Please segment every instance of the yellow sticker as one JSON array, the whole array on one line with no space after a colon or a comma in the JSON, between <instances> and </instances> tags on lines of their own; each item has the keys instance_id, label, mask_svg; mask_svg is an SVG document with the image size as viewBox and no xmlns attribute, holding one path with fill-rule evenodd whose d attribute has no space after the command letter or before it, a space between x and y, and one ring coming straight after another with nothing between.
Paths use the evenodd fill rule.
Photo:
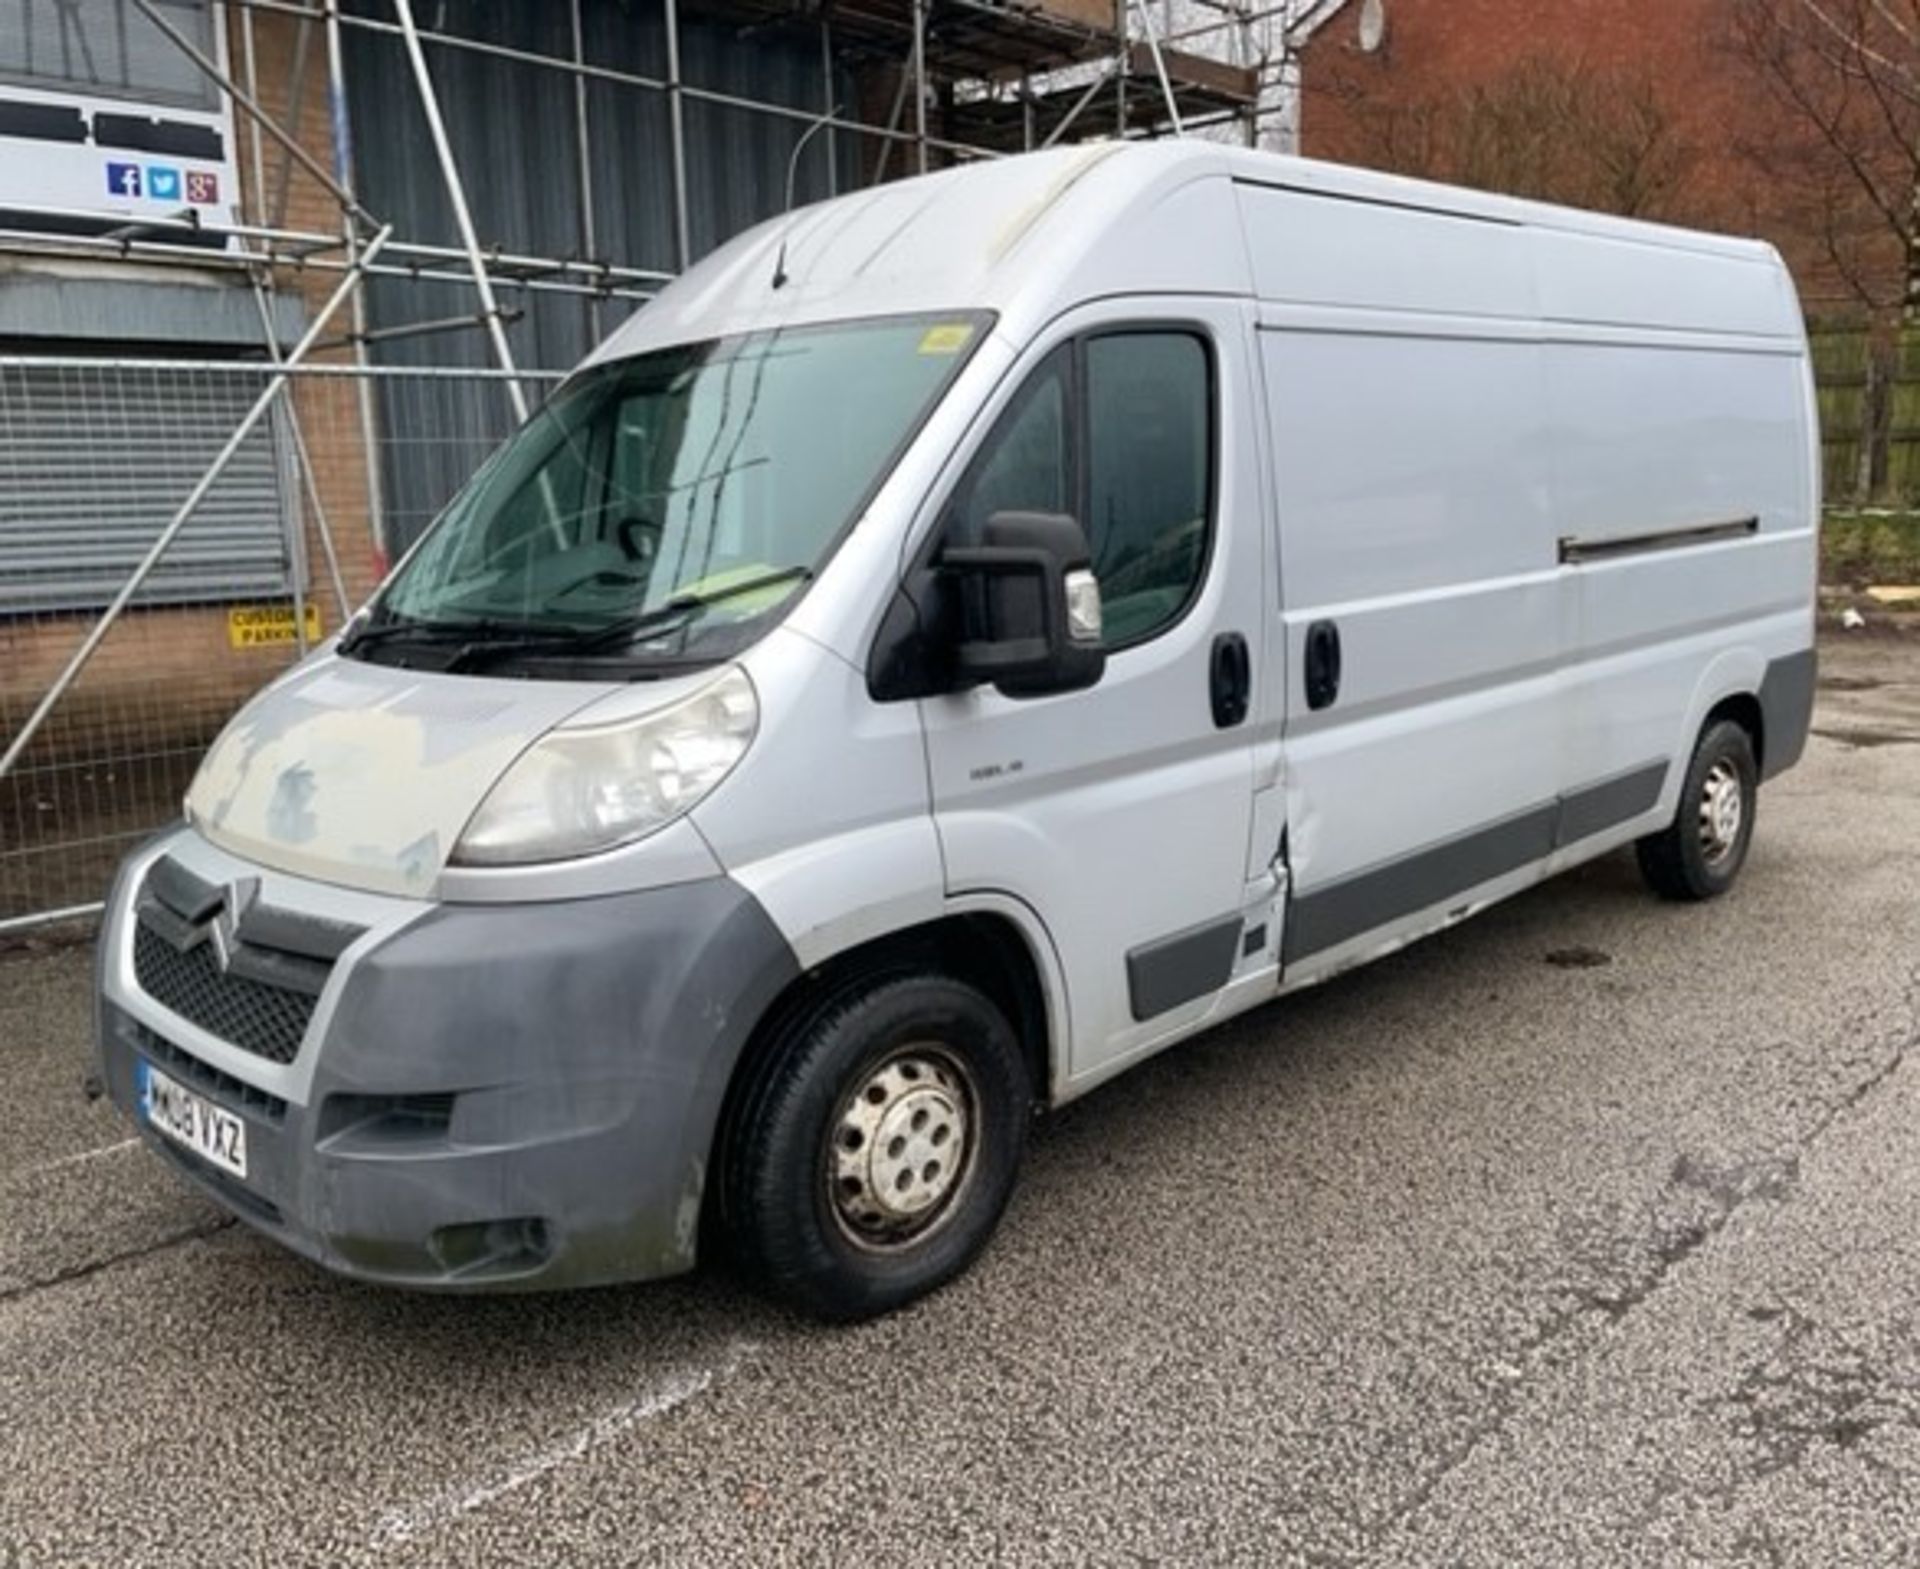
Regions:
<instances>
[{"instance_id":1,"label":"yellow sticker","mask_svg":"<svg viewBox=\"0 0 1920 1569\"><path fill-rule=\"evenodd\" d=\"M293 606L289 604L229 607L227 617L227 628L230 647L236 650L262 646L291 645L297 642ZM305 605L305 635L309 643L319 642L323 634L319 605L310 602Z\"/></svg>"},{"instance_id":2,"label":"yellow sticker","mask_svg":"<svg viewBox=\"0 0 1920 1569\"><path fill-rule=\"evenodd\" d=\"M928 329L920 341L917 351L922 355L952 355L963 349L971 338L973 328L971 324L962 322L937 325Z\"/></svg>"}]
</instances>

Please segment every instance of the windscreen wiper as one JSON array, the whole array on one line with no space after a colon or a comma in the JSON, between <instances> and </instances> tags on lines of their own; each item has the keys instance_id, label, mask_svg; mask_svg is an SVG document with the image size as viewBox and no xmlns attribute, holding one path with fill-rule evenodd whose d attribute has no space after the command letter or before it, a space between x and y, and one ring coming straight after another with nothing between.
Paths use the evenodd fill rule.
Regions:
<instances>
[{"instance_id":1,"label":"windscreen wiper","mask_svg":"<svg viewBox=\"0 0 1920 1569\"><path fill-rule=\"evenodd\" d=\"M393 642L416 642L427 645L462 644L459 650L449 659L447 668L452 668L474 653L565 646L577 635L577 629L533 629L519 623L491 618L471 618L454 620L400 619L367 626L340 645L340 653L350 654L364 646Z\"/></svg>"},{"instance_id":2,"label":"windscreen wiper","mask_svg":"<svg viewBox=\"0 0 1920 1569\"><path fill-rule=\"evenodd\" d=\"M365 622L342 639L337 651L347 655L360 647L405 639L430 642L497 633L501 628L501 623L484 620L439 621L396 617L390 620Z\"/></svg>"},{"instance_id":3,"label":"windscreen wiper","mask_svg":"<svg viewBox=\"0 0 1920 1569\"><path fill-rule=\"evenodd\" d=\"M597 650L619 646L650 632L677 630L689 620L694 612L709 605L789 582L810 580L814 574L812 567L802 565L762 574L701 593L681 592L651 610L621 619L571 640L571 647L578 650Z\"/></svg>"}]
</instances>

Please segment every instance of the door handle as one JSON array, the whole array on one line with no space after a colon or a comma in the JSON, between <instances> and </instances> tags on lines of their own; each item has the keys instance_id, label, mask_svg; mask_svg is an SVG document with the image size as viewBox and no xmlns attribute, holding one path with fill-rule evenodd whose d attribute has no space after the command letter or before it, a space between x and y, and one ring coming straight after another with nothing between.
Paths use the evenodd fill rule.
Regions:
<instances>
[{"instance_id":1,"label":"door handle","mask_svg":"<svg viewBox=\"0 0 1920 1569\"><path fill-rule=\"evenodd\" d=\"M1218 634L1212 644L1210 667L1210 697L1213 720L1217 728L1230 728L1244 721L1250 706L1251 684L1251 664L1245 637L1236 631Z\"/></svg>"},{"instance_id":2,"label":"door handle","mask_svg":"<svg viewBox=\"0 0 1920 1569\"><path fill-rule=\"evenodd\" d=\"M1337 699L1341 678L1342 659L1340 638L1337 626L1332 620L1322 620L1311 623L1306 632L1304 673L1306 701L1309 710L1320 710L1328 707Z\"/></svg>"}]
</instances>

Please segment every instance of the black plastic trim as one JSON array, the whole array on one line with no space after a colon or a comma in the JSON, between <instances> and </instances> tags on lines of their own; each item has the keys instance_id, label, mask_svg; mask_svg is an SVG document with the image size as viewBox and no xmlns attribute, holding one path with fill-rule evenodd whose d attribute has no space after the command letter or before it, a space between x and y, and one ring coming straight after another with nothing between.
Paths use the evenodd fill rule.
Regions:
<instances>
[{"instance_id":1,"label":"black plastic trim","mask_svg":"<svg viewBox=\"0 0 1920 1569\"><path fill-rule=\"evenodd\" d=\"M1669 765L1663 761L1643 766L1292 899L1283 940L1285 963L1302 959L1543 859L1556 850L1603 832L1654 807Z\"/></svg>"},{"instance_id":2,"label":"black plastic trim","mask_svg":"<svg viewBox=\"0 0 1920 1569\"><path fill-rule=\"evenodd\" d=\"M1817 681L1817 653L1812 646L1769 662L1757 696L1762 711L1761 778L1770 779L1797 763L1802 757L1810 727Z\"/></svg>"},{"instance_id":3,"label":"black plastic trim","mask_svg":"<svg viewBox=\"0 0 1920 1569\"><path fill-rule=\"evenodd\" d=\"M1714 543L1753 536L1759 532L1759 519L1754 516L1626 535L1585 538L1564 535L1558 542L1558 559L1564 566Z\"/></svg>"},{"instance_id":4,"label":"black plastic trim","mask_svg":"<svg viewBox=\"0 0 1920 1569\"><path fill-rule=\"evenodd\" d=\"M1243 928L1243 918L1236 913L1133 949L1126 958L1131 1013L1136 1022L1144 1021L1223 987L1231 975Z\"/></svg>"}]
</instances>

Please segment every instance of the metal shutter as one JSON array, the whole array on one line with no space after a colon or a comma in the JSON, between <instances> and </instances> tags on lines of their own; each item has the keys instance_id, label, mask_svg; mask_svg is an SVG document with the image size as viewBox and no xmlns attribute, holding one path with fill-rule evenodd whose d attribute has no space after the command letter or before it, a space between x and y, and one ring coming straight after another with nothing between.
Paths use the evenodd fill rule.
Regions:
<instances>
[{"instance_id":1,"label":"metal shutter","mask_svg":"<svg viewBox=\"0 0 1920 1569\"><path fill-rule=\"evenodd\" d=\"M121 361L97 367L41 366L15 359L0 365L0 614L99 608L118 590L237 425L264 383L260 374L219 367L174 369ZM146 582L135 602L149 604L271 597L291 591L277 410L252 433Z\"/></svg>"}]
</instances>

